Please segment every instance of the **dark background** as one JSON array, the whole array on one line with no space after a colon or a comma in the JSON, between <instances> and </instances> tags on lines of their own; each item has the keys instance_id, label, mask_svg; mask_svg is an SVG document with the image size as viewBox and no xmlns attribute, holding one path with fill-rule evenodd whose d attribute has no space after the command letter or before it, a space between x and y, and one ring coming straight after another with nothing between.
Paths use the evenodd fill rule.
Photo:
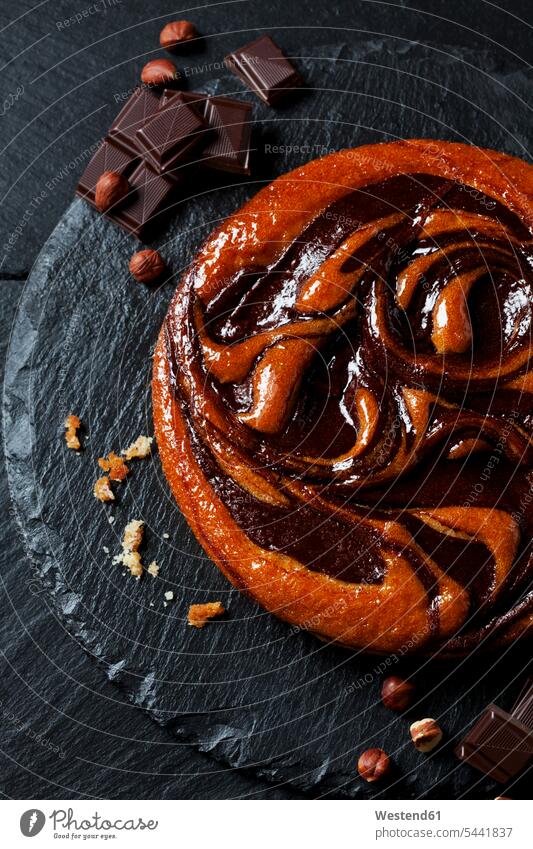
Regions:
<instances>
[{"instance_id":1,"label":"dark background","mask_svg":"<svg viewBox=\"0 0 533 849\"><path fill-rule=\"evenodd\" d=\"M191 19L206 38L191 63L219 63L226 53L266 30L291 54L297 54L300 47L341 41L356 44L379 36L456 48L489 49L507 67L526 68L531 57L531 0L507 0L504 10L482 0L418 0L414 11L407 2L377 2L373 0L252 2L199 3L191 12L165 0L87 0L33 4L0 0L1 64L0 145L1 168L0 261L2 362L17 301L39 250L69 204L80 168L75 160L105 132L115 111L113 96L134 86L143 63L159 55L158 32L169 19ZM8 485L3 474L0 483L2 559L0 566L1 596L0 639L0 793L11 798L121 797L126 798L220 798L231 797L298 798L294 790L266 784L244 772L224 769L208 756L174 740L123 699L57 621L38 585L28 580L30 569L10 506ZM87 12L80 22L67 22L74 14ZM183 67L190 63L186 55L175 60ZM220 71L202 76L202 83Z\"/></svg>"}]
</instances>

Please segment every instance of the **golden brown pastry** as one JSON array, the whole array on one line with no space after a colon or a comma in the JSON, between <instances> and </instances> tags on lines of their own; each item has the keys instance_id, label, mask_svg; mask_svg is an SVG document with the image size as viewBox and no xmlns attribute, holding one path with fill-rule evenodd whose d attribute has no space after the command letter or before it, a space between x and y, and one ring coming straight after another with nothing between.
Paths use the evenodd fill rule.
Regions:
<instances>
[{"instance_id":1,"label":"golden brown pastry","mask_svg":"<svg viewBox=\"0 0 533 849\"><path fill-rule=\"evenodd\" d=\"M198 540L231 582L277 616L329 640L374 652L415 651L463 654L475 645L507 644L532 629L533 594L527 592L533 572L530 547L533 510L532 436L533 169L522 161L494 152L451 143L417 140L349 149L311 163L275 180L213 232L179 286L162 327L155 355L153 393L156 435L166 477Z\"/></svg>"}]
</instances>

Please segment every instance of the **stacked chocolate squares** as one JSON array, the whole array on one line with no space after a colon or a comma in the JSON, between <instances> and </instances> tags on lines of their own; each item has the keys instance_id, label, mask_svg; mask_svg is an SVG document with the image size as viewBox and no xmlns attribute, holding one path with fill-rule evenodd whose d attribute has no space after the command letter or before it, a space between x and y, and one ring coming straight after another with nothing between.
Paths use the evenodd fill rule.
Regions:
<instances>
[{"instance_id":1,"label":"stacked chocolate squares","mask_svg":"<svg viewBox=\"0 0 533 849\"><path fill-rule=\"evenodd\" d=\"M533 758L533 678L529 678L509 714L493 704L489 705L467 735L456 748L456 755L462 760L499 782L504 784L527 767Z\"/></svg>"},{"instance_id":2,"label":"stacked chocolate squares","mask_svg":"<svg viewBox=\"0 0 533 849\"><path fill-rule=\"evenodd\" d=\"M140 239L147 229L168 212L176 198L176 194L200 167L246 175L250 173L251 104L225 97L167 89L162 92L146 87L138 87L132 94L112 124L107 135L89 163L78 184L77 193L94 206L97 181L107 170L126 176L130 190L123 200L104 213L112 220Z\"/></svg>"}]
</instances>

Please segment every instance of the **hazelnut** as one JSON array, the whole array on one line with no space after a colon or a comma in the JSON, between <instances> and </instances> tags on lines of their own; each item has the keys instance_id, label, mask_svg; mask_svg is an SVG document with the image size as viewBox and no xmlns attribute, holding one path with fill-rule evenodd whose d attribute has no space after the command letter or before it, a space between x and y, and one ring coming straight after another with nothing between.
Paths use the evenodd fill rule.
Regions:
<instances>
[{"instance_id":1,"label":"hazelnut","mask_svg":"<svg viewBox=\"0 0 533 849\"><path fill-rule=\"evenodd\" d=\"M438 745L442 739L443 735L442 730L434 719L426 718L425 719L415 722L410 726L410 731L413 742L417 750L425 753L430 751Z\"/></svg>"},{"instance_id":2,"label":"hazelnut","mask_svg":"<svg viewBox=\"0 0 533 849\"><path fill-rule=\"evenodd\" d=\"M179 78L179 73L175 65L171 60L165 59L156 59L147 63L142 70L141 75L141 79L143 83L149 86L164 86Z\"/></svg>"},{"instance_id":3,"label":"hazelnut","mask_svg":"<svg viewBox=\"0 0 533 849\"><path fill-rule=\"evenodd\" d=\"M145 249L133 254L129 263L129 270L135 279L143 283L148 283L157 279L165 271L165 265L163 260L158 251L153 249Z\"/></svg>"},{"instance_id":4,"label":"hazelnut","mask_svg":"<svg viewBox=\"0 0 533 849\"><path fill-rule=\"evenodd\" d=\"M198 34L196 29L193 24L187 21L171 21L161 30L160 37L160 45L164 48L169 50L175 47L181 43L187 42L196 38Z\"/></svg>"},{"instance_id":5,"label":"hazelnut","mask_svg":"<svg viewBox=\"0 0 533 849\"><path fill-rule=\"evenodd\" d=\"M122 175L116 172L110 171L105 171L100 177L97 182L95 190L95 205L100 212L105 212L118 203L128 194L130 187L127 179Z\"/></svg>"},{"instance_id":6,"label":"hazelnut","mask_svg":"<svg viewBox=\"0 0 533 849\"><path fill-rule=\"evenodd\" d=\"M499 797L495 797L494 800L512 800L511 797L503 796L497 796Z\"/></svg>"},{"instance_id":7,"label":"hazelnut","mask_svg":"<svg viewBox=\"0 0 533 849\"><path fill-rule=\"evenodd\" d=\"M365 781L371 783L379 780L389 772L390 768L390 760L387 754L381 748L372 748L362 753L358 760L358 772Z\"/></svg>"},{"instance_id":8,"label":"hazelnut","mask_svg":"<svg viewBox=\"0 0 533 849\"><path fill-rule=\"evenodd\" d=\"M390 676L383 681L381 693L384 706L391 710L400 712L405 710L411 703L413 699L415 691L415 687L413 683L397 676Z\"/></svg>"}]
</instances>

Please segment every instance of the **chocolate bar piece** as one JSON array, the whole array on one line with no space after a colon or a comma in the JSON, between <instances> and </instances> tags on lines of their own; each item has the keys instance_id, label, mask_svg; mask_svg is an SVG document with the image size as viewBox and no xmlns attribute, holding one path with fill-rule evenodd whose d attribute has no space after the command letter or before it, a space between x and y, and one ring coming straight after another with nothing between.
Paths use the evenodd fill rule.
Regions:
<instances>
[{"instance_id":1,"label":"chocolate bar piece","mask_svg":"<svg viewBox=\"0 0 533 849\"><path fill-rule=\"evenodd\" d=\"M129 179L131 190L129 195L121 205L107 214L109 218L119 224L135 236L140 237L156 219L160 221L163 216L170 208L173 191L176 187L176 179L162 174L157 174L146 162L141 161Z\"/></svg>"},{"instance_id":2,"label":"chocolate bar piece","mask_svg":"<svg viewBox=\"0 0 533 849\"><path fill-rule=\"evenodd\" d=\"M533 679L531 676L526 682L522 690L511 711L512 716L519 720L533 730Z\"/></svg>"},{"instance_id":3,"label":"chocolate bar piece","mask_svg":"<svg viewBox=\"0 0 533 849\"><path fill-rule=\"evenodd\" d=\"M457 757L500 783L505 783L508 779L507 772L485 755L483 751L463 743L461 743L455 750Z\"/></svg>"},{"instance_id":4,"label":"chocolate bar piece","mask_svg":"<svg viewBox=\"0 0 533 849\"><path fill-rule=\"evenodd\" d=\"M251 104L245 102L223 97L210 97L207 102L205 116L209 125L217 132L214 138L203 150L204 164L213 169L239 174L250 175Z\"/></svg>"},{"instance_id":5,"label":"chocolate bar piece","mask_svg":"<svg viewBox=\"0 0 533 849\"><path fill-rule=\"evenodd\" d=\"M533 757L533 733L521 722L495 705L490 705L456 749L456 755L462 760L503 784L526 767Z\"/></svg>"},{"instance_id":6,"label":"chocolate bar piece","mask_svg":"<svg viewBox=\"0 0 533 849\"><path fill-rule=\"evenodd\" d=\"M111 125L108 136L114 141L136 156L140 153L136 137L137 132L158 110L160 103L160 97L150 89L142 87L137 87Z\"/></svg>"},{"instance_id":7,"label":"chocolate bar piece","mask_svg":"<svg viewBox=\"0 0 533 849\"><path fill-rule=\"evenodd\" d=\"M173 97L150 119L136 132L137 143L144 153L145 157L159 173L164 174L173 168L191 152L193 148L206 140L207 123L199 113L188 103L180 92Z\"/></svg>"},{"instance_id":8,"label":"chocolate bar piece","mask_svg":"<svg viewBox=\"0 0 533 849\"><path fill-rule=\"evenodd\" d=\"M252 113L252 104L222 96L214 96L193 92L180 92L183 99L201 114L212 132L199 152L195 152L195 156L201 164L212 169L237 174L250 174L251 111ZM165 90L162 96L160 108L162 109L179 94L171 90Z\"/></svg>"},{"instance_id":9,"label":"chocolate bar piece","mask_svg":"<svg viewBox=\"0 0 533 849\"><path fill-rule=\"evenodd\" d=\"M205 104L210 95L200 92L178 91L170 89L165 89L162 94L160 101L159 109L162 110L174 100L174 98L180 97L184 102L196 108L200 115L204 118Z\"/></svg>"},{"instance_id":10,"label":"chocolate bar piece","mask_svg":"<svg viewBox=\"0 0 533 849\"><path fill-rule=\"evenodd\" d=\"M235 51L225 58L225 62L229 69L248 86L266 103L271 106L275 104L290 91L302 83L300 76L294 67L269 36L264 35L249 44Z\"/></svg>"},{"instance_id":11,"label":"chocolate bar piece","mask_svg":"<svg viewBox=\"0 0 533 849\"><path fill-rule=\"evenodd\" d=\"M80 179L77 189L77 194L94 204L94 197L96 184L100 176L106 171L114 171L127 176L134 168L138 162L137 158L132 156L128 151L108 140L104 139L90 161Z\"/></svg>"}]
</instances>

